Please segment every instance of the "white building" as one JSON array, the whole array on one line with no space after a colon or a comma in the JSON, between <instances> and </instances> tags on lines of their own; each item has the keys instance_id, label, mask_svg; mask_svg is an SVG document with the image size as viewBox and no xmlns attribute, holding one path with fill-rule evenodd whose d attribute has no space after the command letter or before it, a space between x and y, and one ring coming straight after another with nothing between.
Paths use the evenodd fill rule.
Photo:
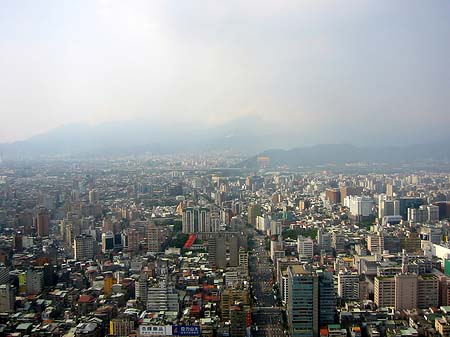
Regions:
<instances>
[{"instance_id":1,"label":"white building","mask_svg":"<svg viewBox=\"0 0 450 337\"><path fill-rule=\"evenodd\" d=\"M310 238L304 237L302 236L298 236L297 243L297 247L298 253L300 256L304 256L310 258L312 258L314 254L313 250L314 246L314 241Z\"/></svg>"},{"instance_id":2,"label":"white building","mask_svg":"<svg viewBox=\"0 0 450 337\"><path fill-rule=\"evenodd\" d=\"M344 206L348 207L352 216L359 218L362 217L368 217L372 215L374 207L374 202L371 197L363 196L355 196L347 196L344 200Z\"/></svg>"}]
</instances>

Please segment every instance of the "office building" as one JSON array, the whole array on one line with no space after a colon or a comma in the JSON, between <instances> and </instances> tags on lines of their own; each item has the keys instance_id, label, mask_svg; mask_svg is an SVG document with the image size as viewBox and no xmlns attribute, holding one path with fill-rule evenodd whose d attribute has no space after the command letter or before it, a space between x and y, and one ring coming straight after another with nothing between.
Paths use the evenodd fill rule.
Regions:
<instances>
[{"instance_id":1,"label":"office building","mask_svg":"<svg viewBox=\"0 0 450 337\"><path fill-rule=\"evenodd\" d=\"M395 310L401 310L412 309L417 308L417 274L407 273L403 273L395 275Z\"/></svg>"},{"instance_id":2,"label":"office building","mask_svg":"<svg viewBox=\"0 0 450 337\"><path fill-rule=\"evenodd\" d=\"M310 238L305 237L301 236L298 236L297 242L297 246L298 254L305 257L309 258L313 258L314 252L314 243L312 239Z\"/></svg>"},{"instance_id":3,"label":"office building","mask_svg":"<svg viewBox=\"0 0 450 337\"><path fill-rule=\"evenodd\" d=\"M5 313L9 313L14 312L15 296L15 290L14 286L10 285L10 283L0 284L0 312Z\"/></svg>"},{"instance_id":4,"label":"office building","mask_svg":"<svg viewBox=\"0 0 450 337\"><path fill-rule=\"evenodd\" d=\"M360 296L359 291L360 276L357 272L345 271L341 270L338 275L338 294L341 299L347 301L359 300Z\"/></svg>"},{"instance_id":5,"label":"office building","mask_svg":"<svg viewBox=\"0 0 450 337\"><path fill-rule=\"evenodd\" d=\"M392 276L376 276L374 280L374 301L376 305L380 308L387 307L395 307L395 278Z\"/></svg>"},{"instance_id":6,"label":"office building","mask_svg":"<svg viewBox=\"0 0 450 337\"><path fill-rule=\"evenodd\" d=\"M94 245L95 243L94 238L90 235L80 235L75 237L73 246L74 252L74 258L79 261L91 260L94 256Z\"/></svg>"},{"instance_id":7,"label":"office building","mask_svg":"<svg viewBox=\"0 0 450 337\"><path fill-rule=\"evenodd\" d=\"M103 233L102 234L102 252L105 253L106 253L114 249L114 235L110 230L109 232Z\"/></svg>"},{"instance_id":8,"label":"office building","mask_svg":"<svg viewBox=\"0 0 450 337\"><path fill-rule=\"evenodd\" d=\"M206 233L210 233L217 232L219 228L216 228L217 223L211 221L211 211L209 208L197 206L187 207L183 209L182 224L182 232L186 234L195 234L201 232Z\"/></svg>"},{"instance_id":9,"label":"office building","mask_svg":"<svg viewBox=\"0 0 450 337\"><path fill-rule=\"evenodd\" d=\"M155 223L151 221L151 222L148 223L147 228L147 251L155 253L160 251L160 247L159 230Z\"/></svg>"},{"instance_id":10,"label":"office building","mask_svg":"<svg viewBox=\"0 0 450 337\"><path fill-rule=\"evenodd\" d=\"M44 274L43 270L41 270L37 269L31 268L27 270L26 275L26 291L28 295L37 295L41 293L43 289L44 285Z\"/></svg>"},{"instance_id":11,"label":"office building","mask_svg":"<svg viewBox=\"0 0 450 337\"><path fill-rule=\"evenodd\" d=\"M439 307L439 278L432 274L423 274L418 276L417 285L417 305L420 309L424 309L432 307Z\"/></svg>"},{"instance_id":12,"label":"office building","mask_svg":"<svg viewBox=\"0 0 450 337\"><path fill-rule=\"evenodd\" d=\"M288 266L288 287L289 291L287 305L287 310L288 324L290 332L290 336L295 337L314 337L318 336L319 330L319 285L317 276L305 270L304 266L298 265Z\"/></svg>"},{"instance_id":13,"label":"office building","mask_svg":"<svg viewBox=\"0 0 450 337\"><path fill-rule=\"evenodd\" d=\"M43 208L40 208L36 218L36 222L37 236L40 237L47 237L49 233L49 215L47 209Z\"/></svg>"}]
</instances>

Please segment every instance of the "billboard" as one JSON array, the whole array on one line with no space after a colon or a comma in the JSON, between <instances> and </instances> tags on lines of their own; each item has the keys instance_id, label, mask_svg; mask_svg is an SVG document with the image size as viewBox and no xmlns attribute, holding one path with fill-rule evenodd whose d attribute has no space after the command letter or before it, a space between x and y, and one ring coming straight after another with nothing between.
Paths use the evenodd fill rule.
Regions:
<instances>
[{"instance_id":1,"label":"billboard","mask_svg":"<svg viewBox=\"0 0 450 337\"><path fill-rule=\"evenodd\" d=\"M166 325L168 326L143 325L145 324L139 326L139 336L172 336L172 326Z\"/></svg>"},{"instance_id":2,"label":"billboard","mask_svg":"<svg viewBox=\"0 0 450 337\"><path fill-rule=\"evenodd\" d=\"M172 326L172 335L175 336L200 336L201 332L200 326L185 326L176 325Z\"/></svg>"}]
</instances>

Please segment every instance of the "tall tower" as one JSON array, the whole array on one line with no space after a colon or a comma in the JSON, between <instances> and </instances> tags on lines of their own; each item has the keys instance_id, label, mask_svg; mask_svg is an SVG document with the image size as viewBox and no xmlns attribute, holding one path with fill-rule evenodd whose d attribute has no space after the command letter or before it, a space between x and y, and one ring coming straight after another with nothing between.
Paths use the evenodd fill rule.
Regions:
<instances>
[{"instance_id":1,"label":"tall tower","mask_svg":"<svg viewBox=\"0 0 450 337\"><path fill-rule=\"evenodd\" d=\"M319 290L318 277L315 275L305 270L303 266L299 265L288 266L288 300L287 307L288 323L290 331L290 335L293 337L298 337L302 336L313 337L318 336L319 328Z\"/></svg>"},{"instance_id":2,"label":"tall tower","mask_svg":"<svg viewBox=\"0 0 450 337\"><path fill-rule=\"evenodd\" d=\"M48 211L44 208L40 208L40 209L37 215L36 221L37 231L37 235L40 237L44 237L48 236L49 232L49 218Z\"/></svg>"}]
</instances>

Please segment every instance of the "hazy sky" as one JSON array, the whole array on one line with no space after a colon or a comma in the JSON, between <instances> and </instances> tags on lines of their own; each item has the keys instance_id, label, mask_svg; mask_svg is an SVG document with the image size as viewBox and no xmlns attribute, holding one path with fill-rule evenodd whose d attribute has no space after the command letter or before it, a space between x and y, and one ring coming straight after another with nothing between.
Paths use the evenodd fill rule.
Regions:
<instances>
[{"instance_id":1,"label":"hazy sky","mask_svg":"<svg viewBox=\"0 0 450 337\"><path fill-rule=\"evenodd\" d=\"M258 116L278 127L321 132L346 127L353 131L363 128L371 129L370 136L388 137L391 132L403 133L419 141L423 133L444 134L450 125L450 0L316 0L194 1L186 0L164 1L128 1L1 0L0 8L0 142L22 139L65 124L83 122L94 123L141 118L155 119L167 122L190 121L199 125L216 125L244 116Z\"/></svg>"}]
</instances>

